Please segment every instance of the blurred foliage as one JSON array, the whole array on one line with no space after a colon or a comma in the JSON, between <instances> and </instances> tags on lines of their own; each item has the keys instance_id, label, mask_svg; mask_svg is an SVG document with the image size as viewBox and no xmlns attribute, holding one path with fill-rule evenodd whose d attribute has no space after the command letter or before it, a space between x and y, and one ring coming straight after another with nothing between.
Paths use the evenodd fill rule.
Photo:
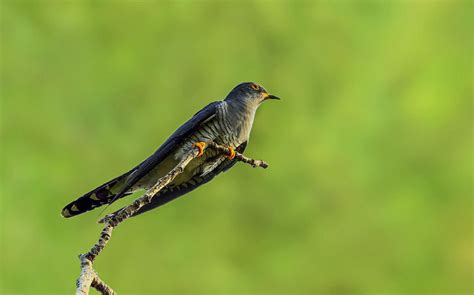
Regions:
<instances>
[{"instance_id":1,"label":"blurred foliage","mask_svg":"<svg viewBox=\"0 0 474 295\"><path fill-rule=\"evenodd\" d=\"M80 269L77 254L86 251L98 237L97 211L65 221L58 214L67 202L135 165L154 151L172 131L208 102L223 98L231 88L241 81L257 81L283 100L266 103L259 109L247 154L270 162L270 169L262 170L240 165L186 197L121 225L95 265L105 281L124 294L472 294L474 256L472 183L473 1L389 1L371 2L187 1L163 2L141 1L3 1L1 5L2 169L0 294L71 294Z\"/></svg>"}]
</instances>

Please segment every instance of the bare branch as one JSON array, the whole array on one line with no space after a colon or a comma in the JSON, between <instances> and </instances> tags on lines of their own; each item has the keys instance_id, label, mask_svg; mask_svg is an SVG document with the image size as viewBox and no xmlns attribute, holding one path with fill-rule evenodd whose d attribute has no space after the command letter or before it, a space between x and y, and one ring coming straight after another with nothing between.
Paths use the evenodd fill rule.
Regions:
<instances>
[{"instance_id":1,"label":"bare branch","mask_svg":"<svg viewBox=\"0 0 474 295\"><path fill-rule=\"evenodd\" d=\"M251 158L249 158L240 153L236 152L235 153L235 159L250 165L255 168L256 167L260 167L266 169L269 165L265 161L261 160L255 160ZM216 142L210 142L209 141L208 146L209 147L229 156L231 152L230 152L229 148L215 143Z\"/></svg>"},{"instance_id":2,"label":"bare branch","mask_svg":"<svg viewBox=\"0 0 474 295\"><path fill-rule=\"evenodd\" d=\"M161 190L175 179L178 175L182 173L187 165L195 158L199 155L199 148L194 148L188 152L184 158L167 174L159 179L155 185L151 188L141 197L137 199L131 204L105 217L98 222L104 223L104 227L96 244L92 247L90 251L79 256L81 263L81 273L77 282L76 295L88 295L91 286L103 294L109 295L116 294L106 283L101 280L97 273L93 268L93 263L96 258L104 248L110 239L114 228L124 221L132 216L141 208L151 202L154 196ZM247 157L240 153L236 152L234 158L238 161L244 162L254 167L268 168L268 164L261 160L255 160ZM205 147L214 149L220 152L224 155L231 156L231 150L227 147L212 142L208 142Z\"/></svg>"},{"instance_id":3,"label":"bare branch","mask_svg":"<svg viewBox=\"0 0 474 295\"><path fill-rule=\"evenodd\" d=\"M93 268L92 261L87 258L86 254L83 254L79 257L81 261L81 270L82 268L81 274L77 282L76 295L85 295L89 294L89 291L91 286L104 295L112 295L116 294L111 287L110 287L104 282L100 278L97 273Z\"/></svg>"}]
</instances>

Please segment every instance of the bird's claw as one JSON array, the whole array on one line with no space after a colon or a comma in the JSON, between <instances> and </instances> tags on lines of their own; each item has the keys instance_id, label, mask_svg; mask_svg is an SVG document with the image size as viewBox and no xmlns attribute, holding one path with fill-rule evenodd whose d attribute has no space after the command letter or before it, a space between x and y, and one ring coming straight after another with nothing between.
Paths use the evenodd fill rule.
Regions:
<instances>
[{"instance_id":1,"label":"bird's claw","mask_svg":"<svg viewBox=\"0 0 474 295\"><path fill-rule=\"evenodd\" d=\"M229 152L228 156L227 156L229 160L235 159L234 158L236 155L236 153L234 149L235 148L229 147L228 148Z\"/></svg>"},{"instance_id":2,"label":"bird's claw","mask_svg":"<svg viewBox=\"0 0 474 295\"><path fill-rule=\"evenodd\" d=\"M197 142L193 144L193 148L197 148L199 149L199 153L198 153L197 157L201 157L203 154L206 147L206 143L204 142Z\"/></svg>"}]
</instances>

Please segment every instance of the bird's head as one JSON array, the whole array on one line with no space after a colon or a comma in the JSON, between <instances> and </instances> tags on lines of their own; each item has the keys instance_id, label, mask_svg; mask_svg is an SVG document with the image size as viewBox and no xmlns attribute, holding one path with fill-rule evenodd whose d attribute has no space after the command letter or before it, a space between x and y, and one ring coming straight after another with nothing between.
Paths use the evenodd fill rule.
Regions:
<instances>
[{"instance_id":1,"label":"bird's head","mask_svg":"<svg viewBox=\"0 0 474 295\"><path fill-rule=\"evenodd\" d=\"M264 101L272 99L276 99L279 100L280 98L276 96L270 94L261 86L255 83L251 82L245 82L238 85L229 93L225 99L227 101L236 101L257 106L261 104Z\"/></svg>"}]
</instances>

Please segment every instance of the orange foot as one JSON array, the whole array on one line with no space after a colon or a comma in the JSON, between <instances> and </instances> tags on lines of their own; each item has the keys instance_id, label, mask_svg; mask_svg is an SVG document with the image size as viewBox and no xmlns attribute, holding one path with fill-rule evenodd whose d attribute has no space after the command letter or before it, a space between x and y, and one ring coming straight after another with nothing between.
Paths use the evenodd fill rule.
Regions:
<instances>
[{"instance_id":1,"label":"orange foot","mask_svg":"<svg viewBox=\"0 0 474 295\"><path fill-rule=\"evenodd\" d=\"M227 156L229 160L231 160L235 157L236 153L234 149L235 148L229 147L228 146L229 154L228 156Z\"/></svg>"},{"instance_id":2,"label":"orange foot","mask_svg":"<svg viewBox=\"0 0 474 295\"><path fill-rule=\"evenodd\" d=\"M206 147L206 143L204 142L197 142L193 144L193 147L197 147L199 150L199 155L198 153L197 157L201 157L203 154Z\"/></svg>"}]
</instances>

